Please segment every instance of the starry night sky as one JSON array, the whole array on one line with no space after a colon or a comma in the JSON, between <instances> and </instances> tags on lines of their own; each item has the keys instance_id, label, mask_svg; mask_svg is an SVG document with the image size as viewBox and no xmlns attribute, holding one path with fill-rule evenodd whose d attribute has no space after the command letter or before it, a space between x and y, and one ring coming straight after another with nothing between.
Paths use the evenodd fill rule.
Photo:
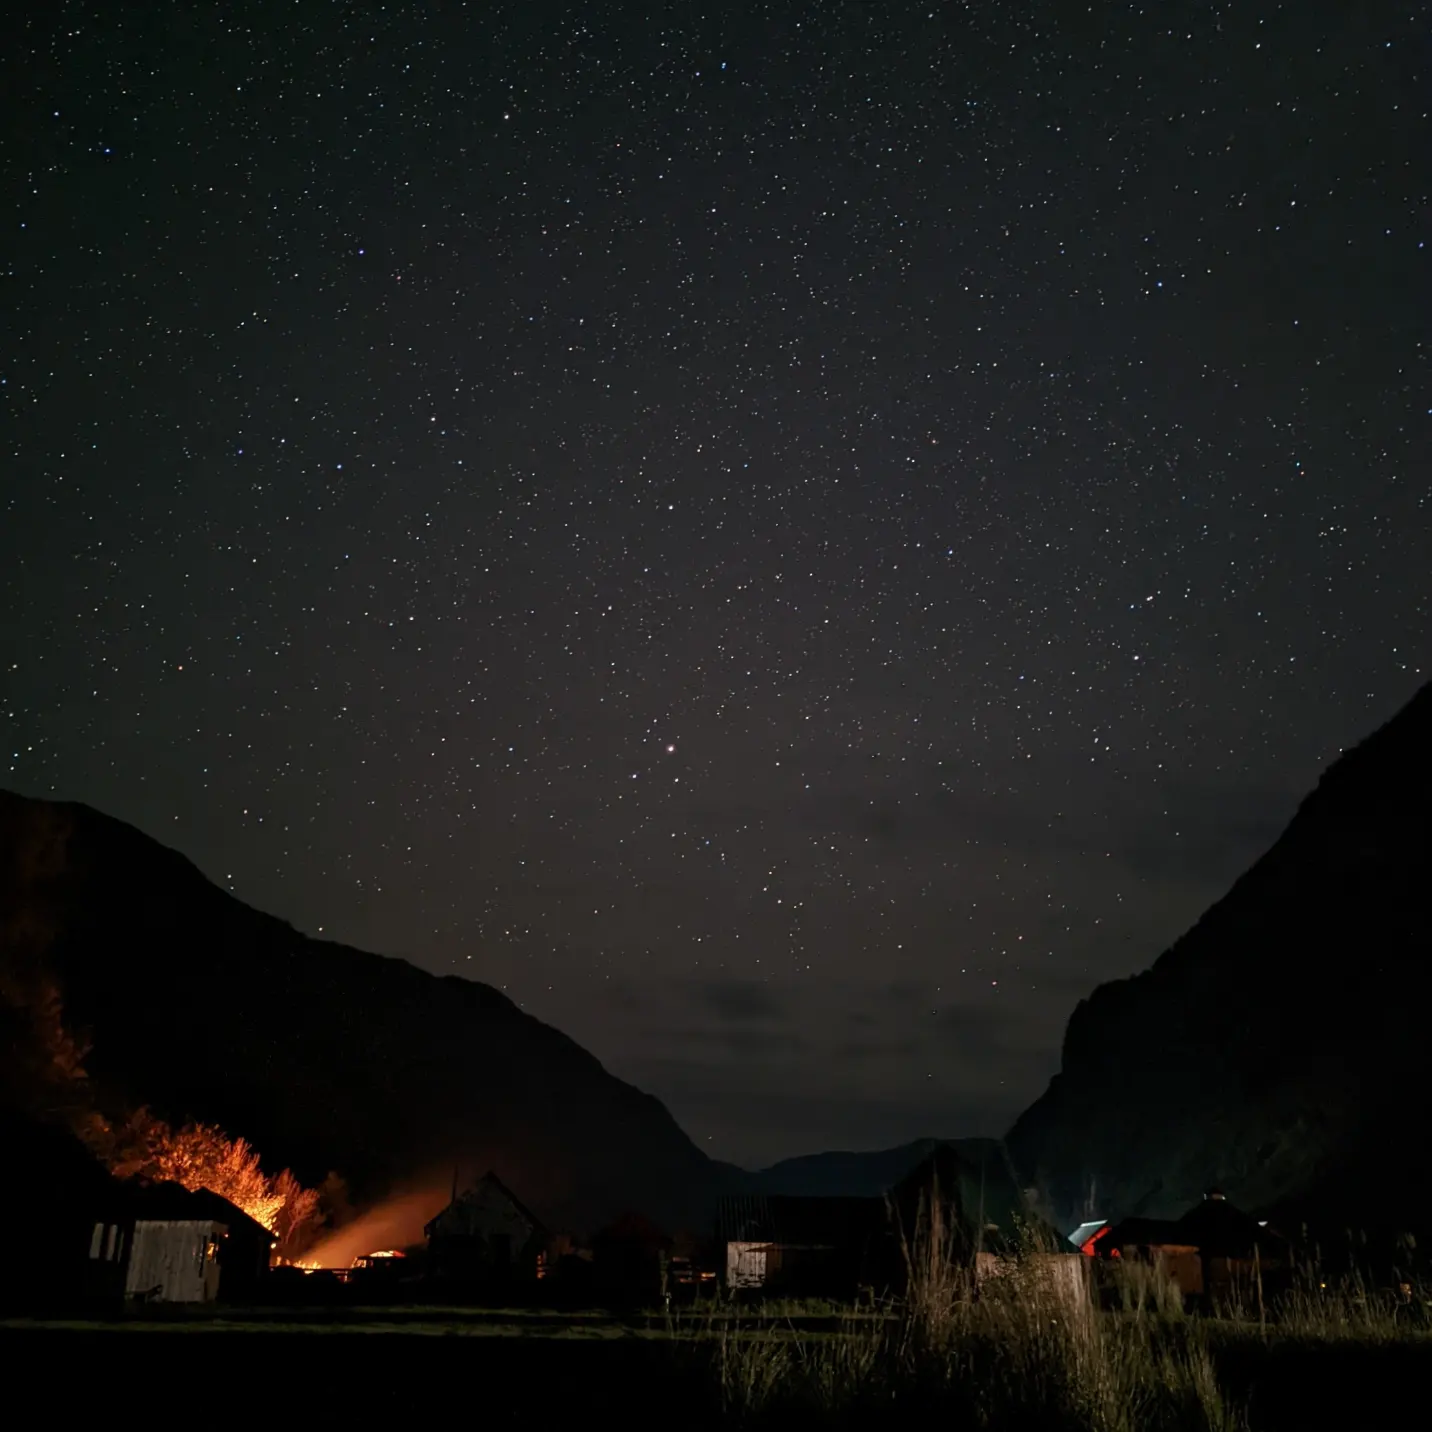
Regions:
<instances>
[{"instance_id":1,"label":"starry night sky","mask_svg":"<svg viewBox=\"0 0 1432 1432\"><path fill-rule=\"evenodd\" d=\"M1001 1130L1056 1068L1063 1021L1095 983L1145 967L1272 839L1330 758L1392 715L1427 675L1431 543L1426 10L1409 4L700 4L396 3L44 4L3 20L0 692L8 786L92 804L183 850L215 881L305 930L493 983L666 1103L703 1149L739 1161Z\"/></svg>"}]
</instances>

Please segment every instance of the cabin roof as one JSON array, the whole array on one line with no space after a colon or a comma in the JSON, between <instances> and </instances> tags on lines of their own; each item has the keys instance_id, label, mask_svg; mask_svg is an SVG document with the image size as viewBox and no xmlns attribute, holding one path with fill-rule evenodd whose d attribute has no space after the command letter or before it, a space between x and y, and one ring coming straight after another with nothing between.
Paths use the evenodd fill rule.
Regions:
<instances>
[{"instance_id":1,"label":"cabin roof","mask_svg":"<svg viewBox=\"0 0 1432 1432\"><path fill-rule=\"evenodd\" d=\"M493 1189L514 1208L531 1226L535 1233L547 1232L546 1226L501 1179L494 1171L489 1170L482 1178L454 1198L429 1220L424 1229L425 1236L431 1238L438 1231L443 1220L454 1208L466 1202L472 1202L477 1194L486 1189Z\"/></svg>"},{"instance_id":2,"label":"cabin roof","mask_svg":"<svg viewBox=\"0 0 1432 1432\"><path fill-rule=\"evenodd\" d=\"M131 1185L126 1191L131 1213L138 1219L205 1222L224 1225L230 1234L250 1235L267 1239L273 1237L268 1229L229 1200L207 1189L190 1190L175 1182L155 1182Z\"/></svg>"},{"instance_id":3,"label":"cabin roof","mask_svg":"<svg viewBox=\"0 0 1432 1432\"><path fill-rule=\"evenodd\" d=\"M1262 1225L1249 1214L1229 1203L1221 1196L1208 1196L1175 1220L1129 1218L1115 1223L1100 1241L1100 1246L1115 1247L1126 1245L1196 1247L1209 1256L1251 1256L1255 1247L1268 1248L1285 1243L1281 1234Z\"/></svg>"},{"instance_id":4,"label":"cabin roof","mask_svg":"<svg viewBox=\"0 0 1432 1432\"><path fill-rule=\"evenodd\" d=\"M1210 1195L1183 1214L1175 1223L1188 1241L1204 1248L1214 1256L1250 1256L1255 1247L1267 1248L1285 1241L1277 1232L1262 1225L1251 1215L1231 1204L1221 1195Z\"/></svg>"}]
</instances>

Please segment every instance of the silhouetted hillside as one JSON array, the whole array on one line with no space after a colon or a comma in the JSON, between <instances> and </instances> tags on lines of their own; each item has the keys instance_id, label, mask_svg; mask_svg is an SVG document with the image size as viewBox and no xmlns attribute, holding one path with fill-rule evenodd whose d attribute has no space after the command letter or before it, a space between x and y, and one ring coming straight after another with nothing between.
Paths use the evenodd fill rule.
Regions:
<instances>
[{"instance_id":1,"label":"silhouetted hillside","mask_svg":"<svg viewBox=\"0 0 1432 1432\"><path fill-rule=\"evenodd\" d=\"M1425 1227L1432 1103L1422 1053L1432 992L1432 688L1427 685L1393 720L1333 763L1274 846L1148 972L1100 987L1075 1010L1066 1032L1061 1071L1007 1139L1024 1178L1038 1179L1065 1220L1083 1214L1092 1182L1097 1215L1176 1215L1215 1182L1240 1206L1279 1210L1339 1228Z\"/></svg>"},{"instance_id":2,"label":"silhouetted hillside","mask_svg":"<svg viewBox=\"0 0 1432 1432\"><path fill-rule=\"evenodd\" d=\"M886 1193L938 1147L949 1142L964 1156L977 1158L986 1148L995 1146L995 1140L943 1140L928 1138L890 1149L868 1152L828 1152L787 1159L751 1175L753 1190L768 1195L855 1197L877 1197Z\"/></svg>"},{"instance_id":3,"label":"silhouetted hillside","mask_svg":"<svg viewBox=\"0 0 1432 1432\"><path fill-rule=\"evenodd\" d=\"M315 1183L333 1168L370 1199L418 1176L445 1183L459 1159L469 1177L491 1166L546 1218L584 1228L631 1207L668 1224L704 1222L717 1188L732 1175L700 1153L657 1100L610 1075L594 1057L487 985L423 972L408 963L305 937L214 887L190 862L132 828L81 805L46 803L0 791L0 972L8 1025L44 1024L43 990L57 983L66 1025L93 1045L83 1062L101 1098L120 1108L146 1104L171 1121L208 1120L254 1143L269 1166L288 1166ZM7 1082L32 1083L36 1056L9 1051Z\"/></svg>"}]
</instances>

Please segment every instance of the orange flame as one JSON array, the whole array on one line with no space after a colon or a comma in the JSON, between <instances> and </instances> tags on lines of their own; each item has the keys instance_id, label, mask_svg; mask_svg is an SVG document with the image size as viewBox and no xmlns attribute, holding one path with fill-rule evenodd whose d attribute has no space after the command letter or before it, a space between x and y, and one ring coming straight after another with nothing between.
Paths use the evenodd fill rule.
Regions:
<instances>
[{"instance_id":1,"label":"orange flame","mask_svg":"<svg viewBox=\"0 0 1432 1432\"><path fill-rule=\"evenodd\" d=\"M257 1152L243 1138L231 1138L217 1127L193 1123L178 1130L142 1111L119 1131L107 1159L113 1171L123 1177L144 1176L178 1183L190 1191L207 1190L228 1200L282 1241L294 1241L318 1214L319 1192L304 1188L287 1168L272 1177L263 1172Z\"/></svg>"}]
</instances>

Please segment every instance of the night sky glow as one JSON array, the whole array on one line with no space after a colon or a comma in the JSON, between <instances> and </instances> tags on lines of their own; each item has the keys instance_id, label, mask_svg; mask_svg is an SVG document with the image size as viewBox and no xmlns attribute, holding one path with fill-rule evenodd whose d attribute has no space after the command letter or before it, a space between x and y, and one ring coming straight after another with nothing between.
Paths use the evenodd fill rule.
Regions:
<instances>
[{"instance_id":1,"label":"night sky glow","mask_svg":"<svg viewBox=\"0 0 1432 1432\"><path fill-rule=\"evenodd\" d=\"M3 22L0 578L0 727L9 786L94 805L181 849L220 885L308 931L495 984L666 1103L703 1149L737 1161L1001 1130L1055 1070L1064 1020L1094 983L1144 967L1268 844L1335 752L1388 718L1427 676L1431 560L1428 30L1421 6L1366 3L576 5L544 3L28 4Z\"/></svg>"}]
</instances>

